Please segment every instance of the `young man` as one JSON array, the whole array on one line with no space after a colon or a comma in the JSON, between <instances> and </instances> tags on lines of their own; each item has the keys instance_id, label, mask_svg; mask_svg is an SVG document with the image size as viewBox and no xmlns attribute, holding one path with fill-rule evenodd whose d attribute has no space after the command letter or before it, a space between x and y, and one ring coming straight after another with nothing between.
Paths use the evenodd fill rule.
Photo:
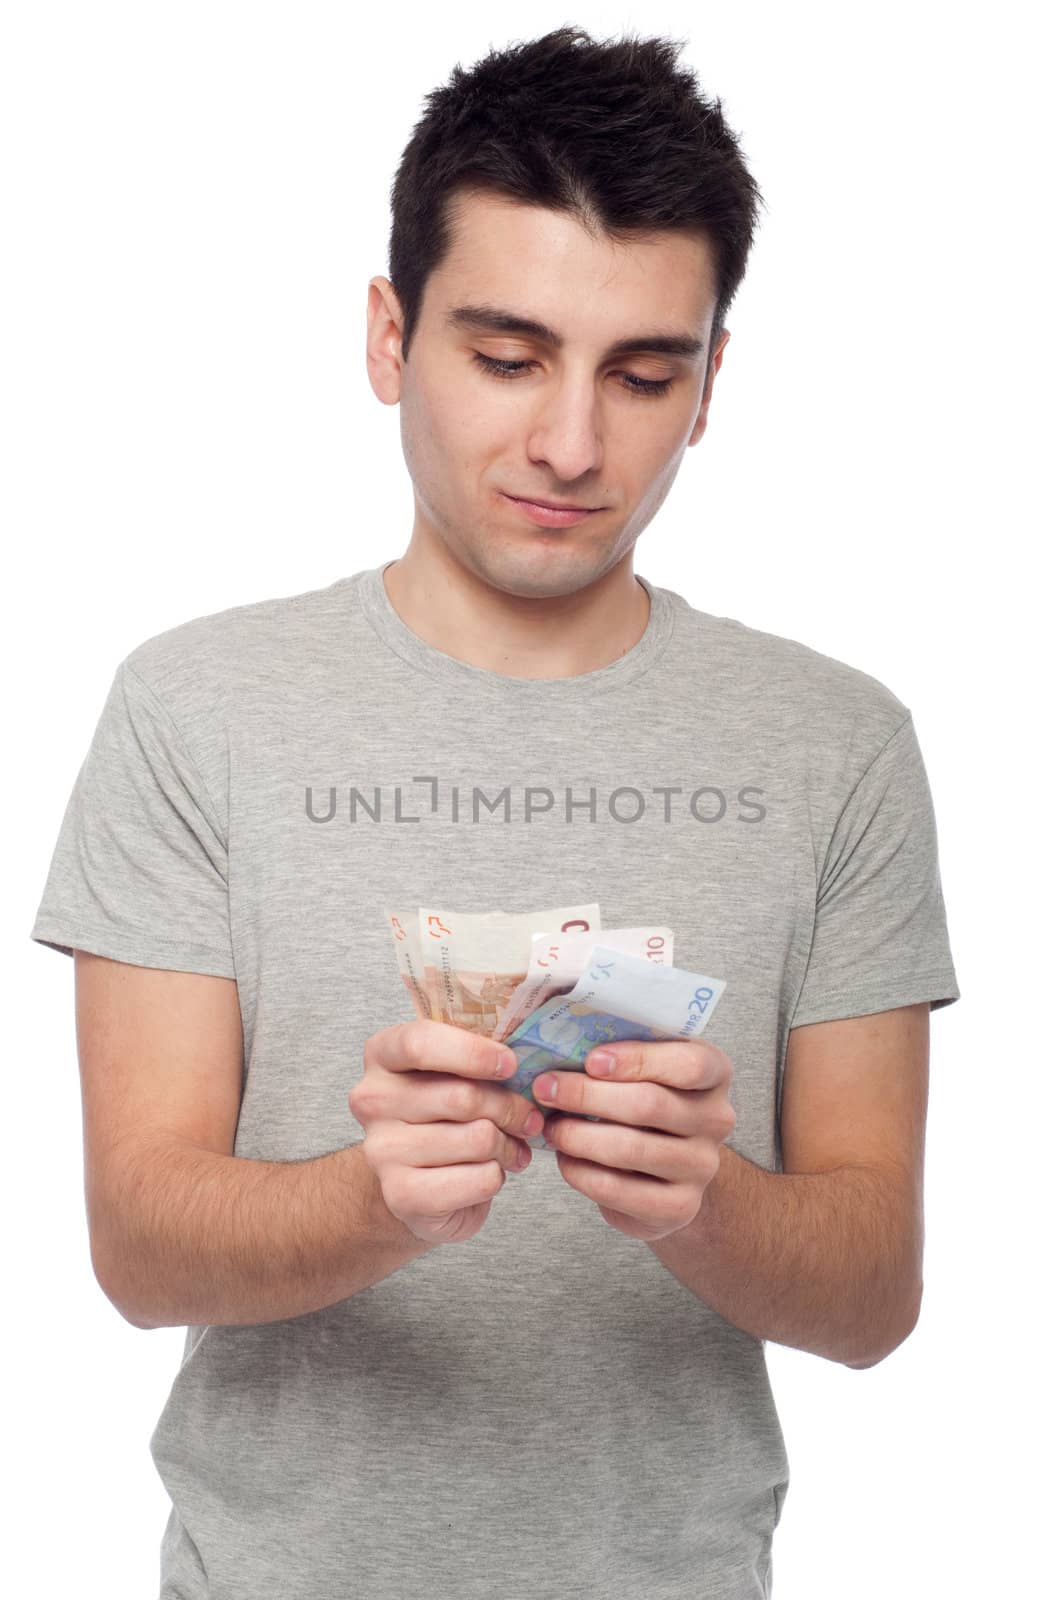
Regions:
<instances>
[{"instance_id":1,"label":"young man","mask_svg":"<svg viewBox=\"0 0 1063 1600\"><path fill-rule=\"evenodd\" d=\"M629 1595L747 1600L771 1594L771 1545L790 1477L762 1348L769 1339L857 1368L880 1361L914 1328L920 1303L928 1013L958 999L939 878L933 806L910 710L876 679L803 645L703 611L633 572L634 547L703 431L759 197L729 129L661 39L598 43L569 27L485 60L433 94L396 175L390 271L369 287L368 369L376 395L399 410L414 499L413 533L403 556L314 591L195 619L144 642L121 662L68 806L32 938L75 955L92 1258L103 1290L136 1327L188 1326L186 1354L150 1444L173 1507L162 1543L162 1596L386 1600ZM516 912L596 901L608 927L669 924L679 967L728 980L705 1040L621 1047L612 1078L562 1072L556 1100L535 1083L554 1141L509 1185L542 1119L495 1074L496 1046L448 1023L414 1021L386 933L392 906Z\"/></svg>"}]
</instances>

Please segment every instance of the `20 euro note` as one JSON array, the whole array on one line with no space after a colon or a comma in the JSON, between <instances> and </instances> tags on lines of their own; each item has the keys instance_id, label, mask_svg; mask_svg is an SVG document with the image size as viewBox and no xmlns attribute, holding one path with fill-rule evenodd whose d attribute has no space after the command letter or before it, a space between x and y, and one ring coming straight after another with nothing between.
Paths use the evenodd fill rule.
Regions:
<instances>
[{"instance_id":1,"label":"20 euro note","mask_svg":"<svg viewBox=\"0 0 1063 1600\"><path fill-rule=\"evenodd\" d=\"M594 1047L622 1040L679 1040L701 1036L726 986L726 981L674 968L652 964L639 957L597 944L571 992L536 1009L503 1042L517 1054L517 1070L504 1082L535 1105L531 1083L546 1070L583 1071L586 1057ZM540 1133L527 1141L536 1148L548 1148Z\"/></svg>"},{"instance_id":2,"label":"20 euro note","mask_svg":"<svg viewBox=\"0 0 1063 1600\"><path fill-rule=\"evenodd\" d=\"M493 1032L493 1039L504 1040L537 1008L570 989L586 966L596 944L607 945L610 949L631 954L650 962L671 966L673 962L674 932L665 926L587 931L564 931L559 934L535 934L532 939L527 975L514 991Z\"/></svg>"},{"instance_id":3,"label":"20 euro note","mask_svg":"<svg viewBox=\"0 0 1063 1600\"><path fill-rule=\"evenodd\" d=\"M541 932L556 936L569 930L598 933L602 924L598 903L565 906L524 913L481 913L447 912L432 908L387 914L400 974L420 1017L445 1022L491 1037L513 993L527 975L532 935Z\"/></svg>"}]
</instances>

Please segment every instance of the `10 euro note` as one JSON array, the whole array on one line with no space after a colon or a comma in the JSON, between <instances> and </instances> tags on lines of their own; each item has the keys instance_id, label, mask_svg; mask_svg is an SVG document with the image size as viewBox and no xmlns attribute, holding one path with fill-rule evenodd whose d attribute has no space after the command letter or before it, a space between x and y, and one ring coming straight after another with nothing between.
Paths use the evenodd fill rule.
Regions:
<instances>
[{"instance_id":1,"label":"10 euro note","mask_svg":"<svg viewBox=\"0 0 1063 1600\"><path fill-rule=\"evenodd\" d=\"M673 962L674 940L673 930L664 926L590 931L566 930L559 934L537 934L533 936L526 977L515 989L491 1036L497 1040L504 1040L534 1011L556 996L569 990L583 971L596 944L606 945L616 951L631 954L650 962L671 966Z\"/></svg>"},{"instance_id":2,"label":"10 euro note","mask_svg":"<svg viewBox=\"0 0 1063 1600\"><path fill-rule=\"evenodd\" d=\"M570 992L537 1008L503 1041L517 1055L517 1071L505 1080L507 1085L535 1105L531 1084L546 1070L580 1071L590 1050L614 1041L688 1039L702 1035L726 986L726 981L648 962L642 958L598 944L594 947L586 966ZM527 1141L536 1148L549 1148L540 1133Z\"/></svg>"}]
</instances>

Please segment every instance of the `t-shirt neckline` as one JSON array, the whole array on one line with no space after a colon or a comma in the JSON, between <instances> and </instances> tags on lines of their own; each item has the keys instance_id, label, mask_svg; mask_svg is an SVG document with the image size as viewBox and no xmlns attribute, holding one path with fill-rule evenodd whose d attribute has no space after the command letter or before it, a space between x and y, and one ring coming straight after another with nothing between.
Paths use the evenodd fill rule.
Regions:
<instances>
[{"instance_id":1,"label":"t-shirt neckline","mask_svg":"<svg viewBox=\"0 0 1063 1600\"><path fill-rule=\"evenodd\" d=\"M531 679L499 673L462 661L429 644L403 621L392 604L383 581L383 573L396 557L360 574L357 587L364 613L383 642L408 664L438 680L516 698L570 700L587 693L602 693L628 683L652 666L667 644L675 621L670 592L634 574L650 598L650 615L642 635L624 655L601 667L585 673L559 678Z\"/></svg>"}]
</instances>

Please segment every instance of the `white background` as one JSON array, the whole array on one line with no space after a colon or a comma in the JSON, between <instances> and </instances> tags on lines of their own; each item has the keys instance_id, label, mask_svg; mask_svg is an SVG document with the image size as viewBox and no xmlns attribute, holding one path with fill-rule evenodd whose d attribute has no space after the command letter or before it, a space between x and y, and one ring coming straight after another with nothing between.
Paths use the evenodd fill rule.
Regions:
<instances>
[{"instance_id":1,"label":"white background","mask_svg":"<svg viewBox=\"0 0 1063 1600\"><path fill-rule=\"evenodd\" d=\"M933 1017L924 1304L917 1332L884 1364L861 1373L773 1344L768 1355L792 1473L774 1553L776 1600L1047 1594L1057 1573L1058 1363L1058 1026L1048 1007L1058 967L1057 591L1048 579L1061 522L1048 464L1059 439L1059 135L1048 7L963 4L541 6L369 9L337 4L33 4L6 6L1 36L3 515L6 553L7 837L13 842L4 926L8 1031L4 1177L9 1299L3 1334L9 1518L4 1564L17 1594L146 1599L157 1592L158 1545L169 1506L147 1448L181 1353L183 1330L135 1331L108 1303L91 1274L84 1210L72 962L28 940L65 804L119 659L145 638L196 615L313 588L403 553L413 516L395 409L377 403L364 371L366 284L386 269L389 182L425 96L456 64L571 21L600 36L630 28L687 39L681 58L717 96L768 201L710 408L709 428L638 547L635 569L701 608L797 639L875 675L912 708L935 798L943 885L962 1000Z\"/></svg>"}]
</instances>

